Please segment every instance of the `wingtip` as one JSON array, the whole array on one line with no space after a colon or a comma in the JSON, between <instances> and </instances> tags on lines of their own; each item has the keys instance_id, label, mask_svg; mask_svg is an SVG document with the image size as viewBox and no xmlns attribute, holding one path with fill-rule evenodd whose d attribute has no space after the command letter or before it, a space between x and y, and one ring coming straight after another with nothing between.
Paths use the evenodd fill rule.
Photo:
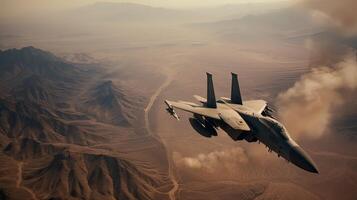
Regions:
<instances>
[{"instance_id":1,"label":"wingtip","mask_svg":"<svg viewBox=\"0 0 357 200\"><path fill-rule=\"evenodd\" d=\"M233 76L237 76L237 74L233 72L231 72L232 77Z\"/></svg>"},{"instance_id":2,"label":"wingtip","mask_svg":"<svg viewBox=\"0 0 357 200\"><path fill-rule=\"evenodd\" d=\"M207 77L208 76L212 76L212 74L208 72L206 72Z\"/></svg>"}]
</instances>

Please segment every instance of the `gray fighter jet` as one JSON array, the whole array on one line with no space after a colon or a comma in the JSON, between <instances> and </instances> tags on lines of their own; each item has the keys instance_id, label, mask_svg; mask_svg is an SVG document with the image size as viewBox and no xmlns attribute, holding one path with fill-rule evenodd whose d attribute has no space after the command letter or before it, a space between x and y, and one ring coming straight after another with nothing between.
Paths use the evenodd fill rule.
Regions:
<instances>
[{"instance_id":1,"label":"gray fighter jet","mask_svg":"<svg viewBox=\"0 0 357 200\"><path fill-rule=\"evenodd\" d=\"M177 108L189 112L194 115L188 120L192 126L197 132L206 137L216 136L218 127L223 130L235 141L244 139L248 142L260 142L264 144L268 147L270 152L273 151L287 160L299 167L313 173L318 173L317 167L312 160L302 148L290 137L286 128L272 116L272 110L267 106L267 102L263 100L256 100L242 101L237 74L232 73L231 98L221 97L217 102L215 96L212 75L207 72L207 99L196 95L193 96L200 102L200 105L194 103L183 101L172 101L164 100L168 107L166 110L175 118L179 121L179 117L174 109Z\"/></svg>"}]
</instances>

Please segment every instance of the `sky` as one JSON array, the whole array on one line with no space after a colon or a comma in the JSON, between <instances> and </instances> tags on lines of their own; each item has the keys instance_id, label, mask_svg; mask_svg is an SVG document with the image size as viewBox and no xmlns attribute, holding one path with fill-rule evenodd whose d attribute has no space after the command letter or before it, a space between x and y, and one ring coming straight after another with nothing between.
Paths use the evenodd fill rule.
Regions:
<instances>
[{"instance_id":1,"label":"sky","mask_svg":"<svg viewBox=\"0 0 357 200\"><path fill-rule=\"evenodd\" d=\"M235 4L251 2L267 2L286 1L290 0L207 0L201 1L203 0L74 0L76 1L70 0L11 0L0 0L0 17L11 17L21 15L25 15L39 13L50 12L60 10L91 4L97 2L122 2L137 3L160 7L183 8L198 7L202 7L222 5L229 4Z\"/></svg>"}]
</instances>

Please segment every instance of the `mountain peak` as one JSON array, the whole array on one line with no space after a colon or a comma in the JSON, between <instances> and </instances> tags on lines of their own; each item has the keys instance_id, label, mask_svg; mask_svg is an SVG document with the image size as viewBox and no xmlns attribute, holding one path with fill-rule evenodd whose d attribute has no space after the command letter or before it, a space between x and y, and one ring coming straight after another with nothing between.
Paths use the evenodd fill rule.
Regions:
<instances>
[{"instance_id":1,"label":"mountain peak","mask_svg":"<svg viewBox=\"0 0 357 200\"><path fill-rule=\"evenodd\" d=\"M115 90L116 90L114 85L113 84L112 80L107 80L109 81L105 81L99 85L98 84L97 90L103 90L107 93L111 93Z\"/></svg>"},{"instance_id":2,"label":"mountain peak","mask_svg":"<svg viewBox=\"0 0 357 200\"><path fill-rule=\"evenodd\" d=\"M78 68L74 65L62 59L57 57L53 53L49 52L30 46L19 49L10 49L0 52L0 77L9 78L15 78L21 81L20 79L26 78L34 74L39 76L42 78L58 82L58 81L63 82L72 83L78 79L73 77L78 73ZM36 77L31 78L35 79Z\"/></svg>"},{"instance_id":3,"label":"mountain peak","mask_svg":"<svg viewBox=\"0 0 357 200\"><path fill-rule=\"evenodd\" d=\"M117 96L122 94L120 94L120 93L111 80L109 80L103 82L96 87L94 91L94 96L96 96L98 100L99 100L101 105L109 106L111 107L114 105L112 104L117 104L118 98Z\"/></svg>"},{"instance_id":4,"label":"mountain peak","mask_svg":"<svg viewBox=\"0 0 357 200\"><path fill-rule=\"evenodd\" d=\"M49 55L54 56L52 53L45 51L42 50L34 47L32 46L27 46L19 49L15 48L14 48L6 50L5 50L1 52L0 53L30 53L35 55L38 54L45 54Z\"/></svg>"},{"instance_id":5,"label":"mountain peak","mask_svg":"<svg viewBox=\"0 0 357 200\"><path fill-rule=\"evenodd\" d=\"M16 48L5 50L0 52L0 64L9 64L18 62L27 63L50 62L48 61L57 61L61 60L51 53L34 47L32 46L27 46L29 47L24 47L20 49L16 49Z\"/></svg>"}]
</instances>

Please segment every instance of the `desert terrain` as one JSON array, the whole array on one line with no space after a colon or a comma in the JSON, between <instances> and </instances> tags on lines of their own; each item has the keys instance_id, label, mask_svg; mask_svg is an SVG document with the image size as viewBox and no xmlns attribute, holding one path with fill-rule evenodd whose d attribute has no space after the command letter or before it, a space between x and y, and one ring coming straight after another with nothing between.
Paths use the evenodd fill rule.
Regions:
<instances>
[{"instance_id":1,"label":"desert terrain","mask_svg":"<svg viewBox=\"0 0 357 200\"><path fill-rule=\"evenodd\" d=\"M356 37L352 34L344 34L325 23L319 23L312 8L284 2L243 4L187 9L176 9L128 3L96 3L53 13L45 18L40 14L0 21L0 145L1 149L0 178L0 199L239 199L355 199L357 195L356 105L355 101L357 84ZM314 159L319 169L320 174L311 174L297 167L267 150L263 144L233 141L225 132L219 131L216 137L206 138L195 132L188 122L189 113L177 111L182 120L177 121L165 112L164 99L195 101L192 95L197 94L205 97L206 87L205 72L212 72L217 97L230 96L230 72L238 73L244 99L265 99L276 111L275 116L286 125L291 135Z\"/></svg>"}]
</instances>

